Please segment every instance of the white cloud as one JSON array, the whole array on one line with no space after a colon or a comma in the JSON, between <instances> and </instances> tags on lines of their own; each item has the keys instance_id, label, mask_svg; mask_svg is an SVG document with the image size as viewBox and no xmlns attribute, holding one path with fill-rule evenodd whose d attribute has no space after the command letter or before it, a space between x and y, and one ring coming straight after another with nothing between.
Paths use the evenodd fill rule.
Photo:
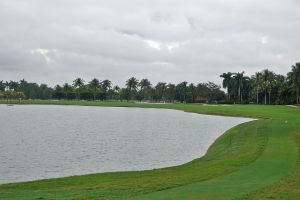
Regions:
<instances>
[{"instance_id":1,"label":"white cloud","mask_svg":"<svg viewBox=\"0 0 300 200\"><path fill-rule=\"evenodd\" d=\"M52 61L48 54L49 52L49 50L48 49L38 48L36 49L30 50L31 55L32 54L36 54L40 55L44 58L47 63L50 63Z\"/></svg>"},{"instance_id":2,"label":"white cloud","mask_svg":"<svg viewBox=\"0 0 300 200\"><path fill-rule=\"evenodd\" d=\"M150 47L157 50L161 50L161 43L157 41L151 40L144 40L145 43Z\"/></svg>"},{"instance_id":3,"label":"white cloud","mask_svg":"<svg viewBox=\"0 0 300 200\"><path fill-rule=\"evenodd\" d=\"M265 36L261 38L261 43L263 44L267 44L268 42L268 38L269 37Z\"/></svg>"},{"instance_id":4,"label":"white cloud","mask_svg":"<svg viewBox=\"0 0 300 200\"><path fill-rule=\"evenodd\" d=\"M170 43L166 45L168 50L171 52L173 51L173 49L180 47L180 43L178 42L172 42L174 43Z\"/></svg>"}]
</instances>

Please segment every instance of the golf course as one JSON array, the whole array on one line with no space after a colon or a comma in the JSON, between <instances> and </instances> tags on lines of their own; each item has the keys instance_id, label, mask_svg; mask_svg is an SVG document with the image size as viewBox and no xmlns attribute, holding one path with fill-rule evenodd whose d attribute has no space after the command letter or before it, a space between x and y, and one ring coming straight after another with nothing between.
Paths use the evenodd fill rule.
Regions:
<instances>
[{"instance_id":1,"label":"golf course","mask_svg":"<svg viewBox=\"0 0 300 200\"><path fill-rule=\"evenodd\" d=\"M93 174L35 181L0 185L0 199L165 199L202 199L209 200L242 199L300 199L300 118L300 108L295 106L259 105L218 105L173 103L175 104L161 104L103 101L76 101L26 100L20 102L11 100L10 104L44 104L90 106L131 107L173 109L202 114L243 117L258 119L241 124L227 131L212 144L204 156L183 165L160 169L140 171L105 173ZM7 104L6 100L0 103Z\"/></svg>"}]
</instances>

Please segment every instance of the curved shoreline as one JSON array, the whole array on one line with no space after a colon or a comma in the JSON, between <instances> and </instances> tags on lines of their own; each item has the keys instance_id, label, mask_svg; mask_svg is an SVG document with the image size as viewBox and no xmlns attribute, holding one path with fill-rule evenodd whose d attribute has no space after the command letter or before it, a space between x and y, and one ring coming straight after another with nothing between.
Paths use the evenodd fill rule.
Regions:
<instances>
[{"instance_id":1,"label":"curved shoreline","mask_svg":"<svg viewBox=\"0 0 300 200\"><path fill-rule=\"evenodd\" d=\"M294 140L294 135L300 127L299 118L299 109L291 108L284 106L250 106L239 105L224 107L215 107L186 104L169 104L165 105L155 105L155 107L182 110L197 113L218 115L218 114L242 117L264 118L268 120L257 120L239 125L218 138L208 151L206 155L191 162L180 166L148 171L97 174L63 178L15 184L0 185L0 197L15 198L17 194L25 196L34 191L36 196L42 196L46 198L53 198L53 194L42 192L44 191L57 190L55 198L74 198L83 199L86 193L90 200L100 196L109 199L122 199L134 196L138 199L187 199L204 196L208 199L228 199L240 197L277 182L281 178L288 176L294 171L298 154L297 144ZM72 102L81 105L98 105L102 102ZM145 106L137 106L131 103L124 103L115 106L134 107L145 107ZM110 106L116 102L105 102L103 106ZM267 144L265 141L266 132L269 138ZM78 194L74 194L71 188L75 188ZM9 191L14 192L14 196L10 196ZM48 104L45 102L37 102L41 104ZM86 188L90 188L88 194ZM62 104L66 102L58 102ZM154 107L148 105L146 107Z\"/></svg>"}]
</instances>

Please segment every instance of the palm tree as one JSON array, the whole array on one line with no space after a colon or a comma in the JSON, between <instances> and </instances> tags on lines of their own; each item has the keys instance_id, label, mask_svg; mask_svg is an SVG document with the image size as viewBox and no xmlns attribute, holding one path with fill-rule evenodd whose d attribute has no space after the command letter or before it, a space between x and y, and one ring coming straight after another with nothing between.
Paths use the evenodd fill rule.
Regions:
<instances>
[{"instance_id":1,"label":"palm tree","mask_svg":"<svg viewBox=\"0 0 300 200\"><path fill-rule=\"evenodd\" d=\"M65 95L65 98L68 98L68 93L72 90L72 86L67 83L66 82L63 86L63 90Z\"/></svg>"},{"instance_id":2,"label":"palm tree","mask_svg":"<svg viewBox=\"0 0 300 200\"><path fill-rule=\"evenodd\" d=\"M180 98L181 103L182 102L186 102L187 85L187 82L185 81L180 83L175 87L177 87Z\"/></svg>"},{"instance_id":3,"label":"palm tree","mask_svg":"<svg viewBox=\"0 0 300 200\"><path fill-rule=\"evenodd\" d=\"M296 101L298 105L299 103L299 98L300 82L300 63L295 63L297 64L292 66L292 71L288 73L288 79L292 87L295 91L296 97Z\"/></svg>"},{"instance_id":4,"label":"palm tree","mask_svg":"<svg viewBox=\"0 0 300 200\"><path fill-rule=\"evenodd\" d=\"M222 84L223 88L227 89L228 100L230 101L230 95L232 91L230 90L232 90L233 76L232 78L233 73L229 72L225 73L223 73L223 74L219 76L222 78L223 78L223 80Z\"/></svg>"},{"instance_id":5,"label":"palm tree","mask_svg":"<svg viewBox=\"0 0 300 200\"><path fill-rule=\"evenodd\" d=\"M264 91L264 101L266 105L267 103L267 94L269 94L269 104L271 97L270 99L272 89L274 85L274 80L275 76L274 72L268 70L268 69L264 69L266 70L263 70L262 75L262 88Z\"/></svg>"},{"instance_id":6,"label":"palm tree","mask_svg":"<svg viewBox=\"0 0 300 200\"><path fill-rule=\"evenodd\" d=\"M81 78L76 78L73 82L73 86L76 88L78 88L84 85L84 80Z\"/></svg>"},{"instance_id":7,"label":"palm tree","mask_svg":"<svg viewBox=\"0 0 300 200\"><path fill-rule=\"evenodd\" d=\"M101 83L101 85L105 92L106 92L111 89L112 82L110 80L106 79L107 80L103 80Z\"/></svg>"},{"instance_id":8,"label":"palm tree","mask_svg":"<svg viewBox=\"0 0 300 200\"><path fill-rule=\"evenodd\" d=\"M80 93L79 88L83 86L84 84L84 80L80 78L76 78L73 82L73 86L76 88L77 98L80 99Z\"/></svg>"},{"instance_id":9,"label":"palm tree","mask_svg":"<svg viewBox=\"0 0 300 200\"><path fill-rule=\"evenodd\" d=\"M0 82L0 91L4 91L5 89L5 84L2 79Z\"/></svg>"},{"instance_id":10,"label":"palm tree","mask_svg":"<svg viewBox=\"0 0 300 200\"><path fill-rule=\"evenodd\" d=\"M165 101L165 95L166 87L166 83L164 82L158 82L156 86L155 87L156 92L158 99L158 100L162 101L161 100Z\"/></svg>"},{"instance_id":11,"label":"palm tree","mask_svg":"<svg viewBox=\"0 0 300 200\"><path fill-rule=\"evenodd\" d=\"M146 96L145 94L147 90L151 85L150 81L147 79L142 79L138 84L139 87L140 85L140 89L142 94L142 99L145 100L145 96Z\"/></svg>"},{"instance_id":12,"label":"palm tree","mask_svg":"<svg viewBox=\"0 0 300 200\"><path fill-rule=\"evenodd\" d=\"M260 72L256 72L254 76L252 76L253 83L253 87L256 93L256 102L258 105L259 101L259 93L261 92L262 88L262 74Z\"/></svg>"},{"instance_id":13,"label":"palm tree","mask_svg":"<svg viewBox=\"0 0 300 200\"><path fill-rule=\"evenodd\" d=\"M147 79L143 79L138 83L138 87L139 85L142 91L144 89L151 86L151 84L149 80Z\"/></svg>"},{"instance_id":14,"label":"palm tree","mask_svg":"<svg viewBox=\"0 0 300 200\"><path fill-rule=\"evenodd\" d=\"M169 83L166 87L166 97L169 102L174 102L175 96L175 87L177 87L173 84Z\"/></svg>"},{"instance_id":15,"label":"palm tree","mask_svg":"<svg viewBox=\"0 0 300 200\"><path fill-rule=\"evenodd\" d=\"M93 98L95 101L96 97L97 91L98 90L100 85L100 81L96 78L92 79L89 83L89 86L91 89L93 93Z\"/></svg>"},{"instance_id":16,"label":"palm tree","mask_svg":"<svg viewBox=\"0 0 300 200\"><path fill-rule=\"evenodd\" d=\"M193 104L195 102L196 94L196 88L194 84L192 83L190 83L188 87L189 92L191 96L191 100Z\"/></svg>"},{"instance_id":17,"label":"palm tree","mask_svg":"<svg viewBox=\"0 0 300 200\"><path fill-rule=\"evenodd\" d=\"M117 85L113 87L112 91L112 95L113 99L118 100L120 100L120 87Z\"/></svg>"},{"instance_id":18,"label":"palm tree","mask_svg":"<svg viewBox=\"0 0 300 200\"><path fill-rule=\"evenodd\" d=\"M10 82L6 81L5 85L7 89L7 90L12 91L16 91L18 89L19 85L19 83L11 80Z\"/></svg>"},{"instance_id":19,"label":"palm tree","mask_svg":"<svg viewBox=\"0 0 300 200\"><path fill-rule=\"evenodd\" d=\"M275 85L276 87L277 81L274 76L273 78L269 80L268 94L269 98L269 104L271 104L271 94L274 87Z\"/></svg>"},{"instance_id":20,"label":"palm tree","mask_svg":"<svg viewBox=\"0 0 300 200\"><path fill-rule=\"evenodd\" d=\"M10 84L7 80L4 84L5 86L5 91L10 90Z\"/></svg>"},{"instance_id":21,"label":"palm tree","mask_svg":"<svg viewBox=\"0 0 300 200\"><path fill-rule=\"evenodd\" d=\"M132 77L126 81L126 85L129 93L129 98L133 97L132 96L132 93L136 92L137 88L139 82L138 81L135 77Z\"/></svg>"},{"instance_id":22,"label":"palm tree","mask_svg":"<svg viewBox=\"0 0 300 200\"><path fill-rule=\"evenodd\" d=\"M129 90L131 91L132 90L136 90L139 82L138 81L135 77L132 77L126 81L126 85Z\"/></svg>"},{"instance_id":23,"label":"palm tree","mask_svg":"<svg viewBox=\"0 0 300 200\"><path fill-rule=\"evenodd\" d=\"M244 70L243 72L234 74L234 82L238 89L238 95L240 103L242 103L242 90L241 92L243 85L243 83L245 79L243 78L245 78L244 75Z\"/></svg>"},{"instance_id":24,"label":"palm tree","mask_svg":"<svg viewBox=\"0 0 300 200\"><path fill-rule=\"evenodd\" d=\"M110 80L106 79L107 80L103 80L100 84L102 89L104 93L105 99L107 99L108 93L108 91L110 91L112 84L112 82Z\"/></svg>"},{"instance_id":25,"label":"palm tree","mask_svg":"<svg viewBox=\"0 0 300 200\"><path fill-rule=\"evenodd\" d=\"M54 98L59 99L63 98L64 92L63 94L63 89L60 85L56 85L54 88L53 95Z\"/></svg>"}]
</instances>

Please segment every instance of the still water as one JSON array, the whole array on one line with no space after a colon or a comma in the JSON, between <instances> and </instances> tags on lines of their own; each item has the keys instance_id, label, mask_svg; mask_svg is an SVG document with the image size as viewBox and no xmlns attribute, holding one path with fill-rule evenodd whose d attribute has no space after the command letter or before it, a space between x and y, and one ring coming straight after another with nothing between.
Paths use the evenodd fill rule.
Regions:
<instances>
[{"instance_id":1,"label":"still water","mask_svg":"<svg viewBox=\"0 0 300 200\"><path fill-rule=\"evenodd\" d=\"M12 106L0 105L0 183L4 183L24 181L101 172L154 169L182 164L204 155L210 145L223 133L228 129L236 125L250 120L250 119L202 115L173 110L132 108L100 107L61 106L47 105L18 105Z\"/></svg>"}]
</instances>

